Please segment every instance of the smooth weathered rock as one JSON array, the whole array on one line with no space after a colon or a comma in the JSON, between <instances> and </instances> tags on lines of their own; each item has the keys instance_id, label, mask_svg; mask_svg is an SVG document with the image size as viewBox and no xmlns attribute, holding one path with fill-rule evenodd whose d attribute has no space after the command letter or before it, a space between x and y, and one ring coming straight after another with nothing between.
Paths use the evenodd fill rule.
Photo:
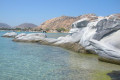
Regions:
<instances>
[{"instance_id":1,"label":"smooth weathered rock","mask_svg":"<svg viewBox=\"0 0 120 80\"><path fill-rule=\"evenodd\" d=\"M99 40L100 40L104 37L114 32L115 32L120 29L120 20L118 19L113 18L111 19L104 19L98 22L96 26L97 30L96 32L98 32L94 35L94 39Z\"/></svg>"},{"instance_id":2,"label":"smooth weathered rock","mask_svg":"<svg viewBox=\"0 0 120 80\"><path fill-rule=\"evenodd\" d=\"M69 42L67 43L58 44L57 46L62 47L69 50L79 53L89 53L85 50L86 49L77 43L73 43Z\"/></svg>"},{"instance_id":3,"label":"smooth weathered rock","mask_svg":"<svg viewBox=\"0 0 120 80\"><path fill-rule=\"evenodd\" d=\"M113 63L120 64L120 45L119 47L120 43L120 38L118 37L120 33L120 17L119 17L115 15L111 15L107 17L98 17L98 19L89 22L86 27L81 26L80 28L80 26L78 27L77 28L77 24L83 22L83 21L80 22L80 21L77 23L73 23L74 27L72 28L72 32L73 31L76 31L74 32L72 33L74 34L72 35L77 34L76 36L79 36L79 44L83 46L86 50L90 50L95 52L100 56L99 60L108 62ZM76 27L77 29L77 31L74 30L76 30ZM85 20L84 18L85 22L87 19ZM74 37L73 39L75 39Z\"/></svg>"},{"instance_id":4,"label":"smooth weathered rock","mask_svg":"<svg viewBox=\"0 0 120 80\"><path fill-rule=\"evenodd\" d=\"M56 39L52 38L45 38L45 34L44 37L41 37L36 34L32 35L31 34L27 34L26 36L19 37L14 39L14 41L19 41L34 42L38 42L42 44L49 45L58 46L74 51L82 53L88 53L88 51L99 55L99 60L108 62L113 63L120 64L120 40L119 36L120 32L120 14L116 14L105 17L97 17L93 15L86 16L82 18L78 21L74 22L72 25L72 29L70 30L70 34L64 37L60 37Z\"/></svg>"},{"instance_id":5,"label":"smooth weathered rock","mask_svg":"<svg viewBox=\"0 0 120 80\"><path fill-rule=\"evenodd\" d=\"M15 38L20 38L18 37L26 36L26 34L24 33L20 33L22 34L18 34Z\"/></svg>"},{"instance_id":6,"label":"smooth weathered rock","mask_svg":"<svg viewBox=\"0 0 120 80\"><path fill-rule=\"evenodd\" d=\"M22 34L18 35L14 40L13 38L13 41L26 42L37 42L44 39L45 37L46 39L46 35L42 33L31 33L29 34L28 34L24 35L26 34Z\"/></svg>"},{"instance_id":7,"label":"smooth weathered rock","mask_svg":"<svg viewBox=\"0 0 120 80\"><path fill-rule=\"evenodd\" d=\"M17 36L17 33L13 32L9 32L5 33L2 37L13 37Z\"/></svg>"},{"instance_id":8,"label":"smooth weathered rock","mask_svg":"<svg viewBox=\"0 0 120 80\"><path fill-rule=\"evenodd\" d=\"M103 43L98 42L100 41L95 40L91 40L91 45L93 45L94 49L95 51L96 49L96 54L97 52L100 57L99 58L100 61L103 61L111 63L120 64L120 51L117 49L113 47L112 49L112 46L107 45Z\"/></svg>"},{"instance_id":9,"label":"smooth weathered rock","mask_svg":"<svg viewBox=\"0 0 120 80\"><path fill-rule=\"evenodd\" d=\"M72 29L70 31L71 36L70 36L66 38L64 37L62 40L62 42L66 42L66 41L69 42L79 42L79 44L85 48L87 50L94 53L98 54L100 56L99 60L100 60L113 63L120 64L120 38L118 37L120 33L120 17L117 15L120 15L120 14L111 15L107 17L98 17L97 19L91 20L88 18L84 18L80 20L75 22L74 24L73 22ZM86 22L89 21L89 23ZM64 38L64 41L63 40Z\"/></svg>"},{"instance_id":10,"label":"smooth weathered rock","mask_svg":"<svg viewBox=\"0 0 120 80\"><path fill-rule=\"evenodd\" d=\"M79 53L88 53L88 51L86 51L84 47L83 47L77 43L68 42L64 43L56 44L56 40L51 41L47 40L40 40L39 43L43 45L48 45L60 47L73 51Z\"/></svg>"}]
</instances>

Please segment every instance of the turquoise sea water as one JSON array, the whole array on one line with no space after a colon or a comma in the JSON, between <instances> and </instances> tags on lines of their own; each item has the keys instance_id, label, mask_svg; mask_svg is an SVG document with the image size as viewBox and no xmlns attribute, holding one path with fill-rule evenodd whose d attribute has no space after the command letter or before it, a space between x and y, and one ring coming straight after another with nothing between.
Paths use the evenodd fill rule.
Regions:
<instances>
[{"instance_id":1,"label":"turquoise sea water","mask_svg":"<svg viewBox=\"0 0 120 80\"><path fill-rule=\"evenodd\" d=\"M42 45L35 43L28 43L14 42L13 43L12 38L8 38L0 37L0 80L105 80L110 78L105 74L113 70L120 70L120 66L118 65L111 64L102 62L100 62L97 60L97 56L93 55L88 55L75 53L64 49L62 48L50 46ZM55 37L55 38L62 35L66 35L58 33L57 34L53 33L48 33L46 34L50 37ZM6 32L0 32L0 36L1 36Z\"/></svg>"}]
</instances>

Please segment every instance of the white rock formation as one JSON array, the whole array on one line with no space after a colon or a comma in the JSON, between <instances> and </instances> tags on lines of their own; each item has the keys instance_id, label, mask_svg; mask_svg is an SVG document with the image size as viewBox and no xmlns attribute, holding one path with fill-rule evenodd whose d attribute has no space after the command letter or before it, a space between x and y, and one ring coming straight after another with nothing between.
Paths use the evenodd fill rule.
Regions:
<instances>
[{"instance_id":1,"label":"white rock formation","mask_svg":"<svg viewBox=\"0 0 120 80\"><path fill-rule=\"evenodd\" d=\"M13 32L8 32L4 34L3 37L13 37L17 36L17 33Z\"/></svg>"},{"instance_id":2,"label":"white rock formation","mask_svg":"<svg viewBox=\"0 0 120 80\"><path fill-rule=\"evenodd\" d=\"M72 29L70 31L70 35L68 35L64 37L59 37L55 43L53 44L60 44L64 43L73 42L71 43L79 42L80 46L81 45L87 50L95 51L98 55L105 58L109 60L109 59L116 60L112 62L115 62L116 61L120 63L120 36L119 38L120 34L120 14L114 14L116 15L111 15L107 17L99 17L96 19L92 20L88 18L84 18L80 20L73 23L72 25ZM49 40L48 41L49 43Z\"/></svg>"},{"instance_id":3,"label":"white rock formation","mask_svg":"<svg viewBox=\"0 0 120 80\"><path fill-rule=\"evenodd\" d=\"M90 21L90 20L86 18L78 21L74 23L73 23L72 27L73 26L71 30L70 29L70 34L71 32L73 33L68 39L68 37L63 39L66 40L61 42L77 41L76 42L79 40L79 44L83 46L87 50L91 50L97 52L95 53L101 56L101 57L108 58L115 60L118 60L120 63L119 59L120 61L120 36L119 38L120 34L120 14L111 15L107 17L97 17L99 18L93 21ZM88 23L86 22L89 21Z\"/></svg>"},{"instance_id":4,"label":"white rock formation","mask_svg":"<svg viewBox=\"0 0 120 80\"><path fill-rule=\"evenodd\" d=\"M77 43L83 46L86 50L90 50L93 51L100 56L105 58L111 62L113 61L111 60L116 60L112 62L114 63L116 62L120 64L120 36L119 38L120 32L120 14L113 14L115 15L111 15L107 17L98 17L94 15L95 16L90 15L84 16L81 20L77 21L72 24L72 29L70 30L70 34L64 37L60 37L56 39L50 38L45 38L45 35L40 33L41 34L28 34L25 36L19 37L15 40L44 40L42 41L46 40L49 44L49 42L54 44L58 44L58 45L60 44L67 43L71 42L69 43ZM41 36L43 37L40 37Z\"/></svg>"},{"instance_id":5,"label":"white rock formation","mask_svg":"<svg viewBox=\"0 0 120 80\"><path fill-rule=\"evenodd\" d=\"M18 34L15 38L20 38L18 37L26 36L26 34L24 33L20 33L22 34Z\"/></svg>"},{"instance_id":6,"label":"white rock formation","mask_svg":"<svg viewBox=\"0 0 120 80\"><path fill-rule=\"evenodd\" d=\"M24 33L20 34L14 38L16 39L14 40L25 41L37 41L42 40L47 37L46 36L44 33L35 33L23 34Z\"/></svg>"}]
</instances>

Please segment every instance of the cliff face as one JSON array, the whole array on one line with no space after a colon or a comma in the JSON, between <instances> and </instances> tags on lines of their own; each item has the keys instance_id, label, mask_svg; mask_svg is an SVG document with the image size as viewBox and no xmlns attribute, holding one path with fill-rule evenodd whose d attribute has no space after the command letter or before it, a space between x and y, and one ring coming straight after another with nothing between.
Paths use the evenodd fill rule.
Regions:
<instances>
[{"instance_id":1,"label":"cliff face","mask_svg":"<svg viewBox=\"0 0 120 80\"><path fill-rule=\"evenodd\" d=\"M30 23L24 23L22 24L21 24L15 27L16 28L26 29L31 28L37 27L37 25Z\"/></svg>"},{"instance_id":2,"label":"cliff face","mask_svg":"<svg viewBox=\"0 0 120 80\"><path fill-rule=\"evenodd\" d=\"M0 28L11 28L8 24L2 23L0 23Z\"/></svg>"},{"instance_id":3,"label":"cliff face","mask_svg":"<svg viewBox=\"0 0 120 80\"><path fill-rule=\"evenodd\" d=\"M89 16L90 18L90 15L95 15L93 14L89 14L85 15L76 17L64 16L59 17L48 20L44 22L39 26L34 29L38 30L42 29L45 30L49 30L49 32L52 32L56 30L57 29L64 28L67 33L71 28L72 23L86 16Z\"/></svg>"}]
</instances>

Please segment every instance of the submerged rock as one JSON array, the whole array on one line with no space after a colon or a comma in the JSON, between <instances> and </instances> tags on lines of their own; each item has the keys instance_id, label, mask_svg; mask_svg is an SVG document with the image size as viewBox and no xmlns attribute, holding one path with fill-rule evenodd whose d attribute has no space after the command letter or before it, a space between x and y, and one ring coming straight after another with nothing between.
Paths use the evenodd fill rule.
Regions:
<instances>
[{"instance_id":1,"label":"submerged rock","mask_svg":"<svg viewBox=\"0 0 120 80\"><path fill-rule=\"evenodd\" d=\"M106 74L109 75L112 79L113 80L120 80L120 71L111 71L113 72Z\"/></svg>"},{"instance_id":2,"label":"submerged rock","mask_svg":"<svg viewBox=\"0 0 120 80\"><path fill-rule=\"evenodd\" d=\"M13 32L9 32L5 33L2 37L13 37L17 36L17 33Z\"/></svg>"}]
</instances>

